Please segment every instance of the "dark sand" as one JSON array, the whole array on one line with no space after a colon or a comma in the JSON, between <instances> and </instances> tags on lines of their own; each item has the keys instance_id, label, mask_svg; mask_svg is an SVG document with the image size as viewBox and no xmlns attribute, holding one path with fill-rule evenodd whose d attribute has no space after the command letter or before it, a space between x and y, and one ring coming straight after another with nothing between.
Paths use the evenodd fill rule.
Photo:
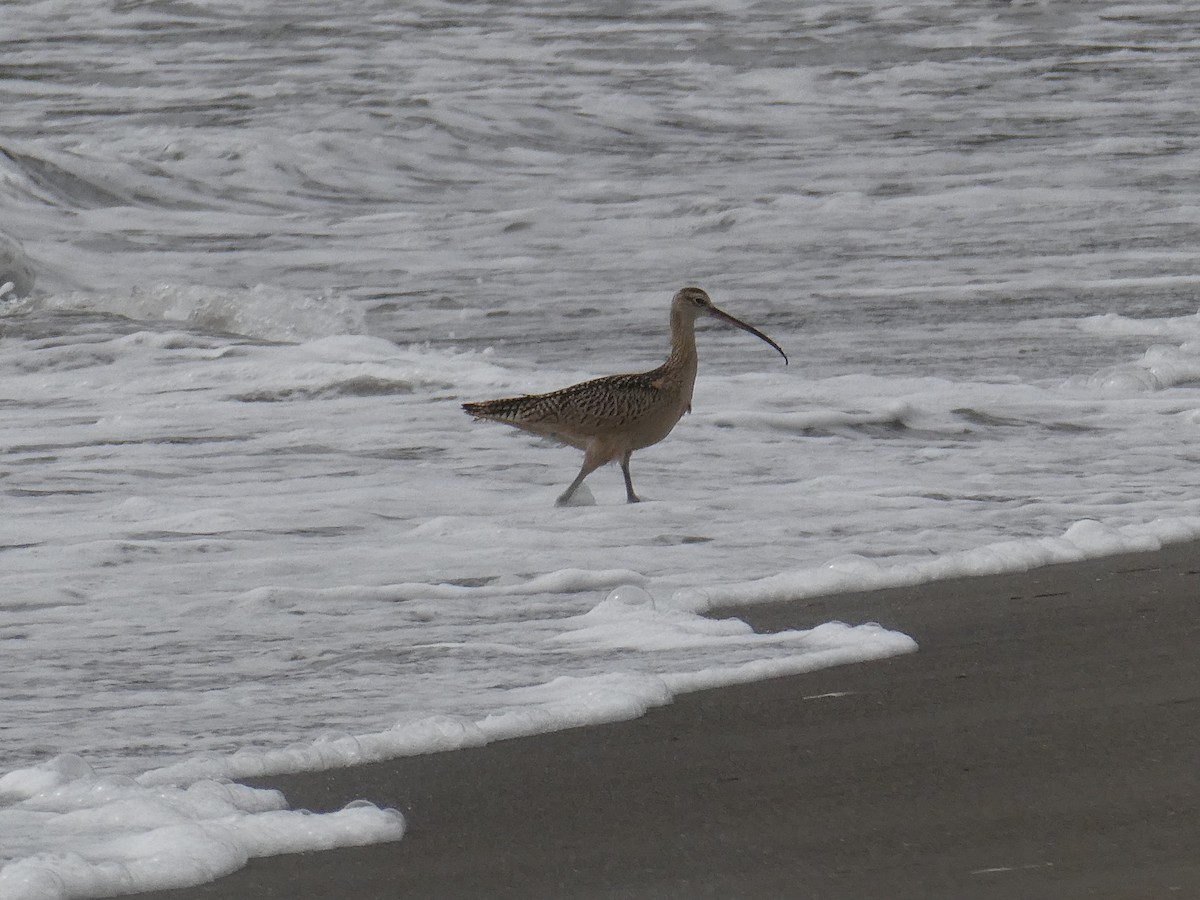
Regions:
<instances>
[{"instance_id":1,"label":"dark sand","mask_svg":"<svg viewBox=\"0 0 1200 900\"><path fill-rule=\"evenodd\" d=\"M1157 552L888 590L736 610L760 630L806 627L833 619L879 622L912 635L922 648L909 656L684 696L638 720L504 742L485 747L316 774L273 777L256 783L282 788L294 808L332 810L360 797L405 811L410 833L398 843L255 860L236 874L199 888L142 894L143 900L353 898L835 898L839 900L930 900L1200 897L1200 544L1185 544Z\"/></svg>"}]
</instances>

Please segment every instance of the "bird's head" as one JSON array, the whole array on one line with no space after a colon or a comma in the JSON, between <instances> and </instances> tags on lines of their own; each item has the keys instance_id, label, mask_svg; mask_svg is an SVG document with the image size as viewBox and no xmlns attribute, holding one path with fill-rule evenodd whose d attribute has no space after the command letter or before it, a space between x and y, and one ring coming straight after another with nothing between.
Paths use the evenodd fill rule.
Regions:
<instances>
[{"instance_id":1,"label":"bird's head","mask_svg":"<svg viewBox=\"0 0 1200 900\"><path fill-rule=\"evenodd\" d=\"M677 291L672 302L672 314L684 317L689 325L702 316L707 316L750 333L767 343L779 352L787 365L788 361L787 355L778 344L759 330L716 307L707 293L699 287L689 286Z\"/></svg>"}]
</instances>

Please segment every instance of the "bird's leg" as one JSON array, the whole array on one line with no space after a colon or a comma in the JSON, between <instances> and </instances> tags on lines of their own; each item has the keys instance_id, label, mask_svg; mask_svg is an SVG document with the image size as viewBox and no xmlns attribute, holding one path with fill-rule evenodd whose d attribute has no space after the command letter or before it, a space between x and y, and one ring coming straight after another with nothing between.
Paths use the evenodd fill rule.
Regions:
<instances>
[{"instance_id":1,"label":"bird's leg","mask_svg":"<svg viewBox=\"0 0 1200 900\"><path fill-rule=\"evenodd\" d=\"M640 502L640 498L635 494L632 483L629 465L632 453L632 449L624 453L621 460L621 467L624 478L627 491L627 502L632 503Z\"/></svg>"},{"instance_id":2,"label":"bird's leg","mask_svg":"<svg viewBox=\"0 0 1200 900\"><path fill-rule=\"evenodd\" d=\"M603 462L589 450L585 454L582 466L577 476L567 489L556 499L556 506L566 506L575 492L587 476L597 469Z\"/></svg>"}]
</instances>

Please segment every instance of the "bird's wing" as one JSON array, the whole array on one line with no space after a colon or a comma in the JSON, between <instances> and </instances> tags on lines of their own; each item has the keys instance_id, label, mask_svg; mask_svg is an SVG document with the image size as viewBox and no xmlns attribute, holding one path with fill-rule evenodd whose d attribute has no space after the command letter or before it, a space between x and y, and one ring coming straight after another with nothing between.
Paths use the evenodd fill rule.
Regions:
<instances>
[{"instance_id":1,"label":"bird's wing","mask_svg":"<svg viewBox=\"0 0 1200 900\"><path fill-rule=\"evenodd\" d=\"M545 417L559 425L568 426L583 431L600 434L618 430L650 412L662 399L662 391L650 374L630 374L604 377L585 382L545 395Z\"/></svg>"},{"instance_id":2,"label":"bird's wing","mask_svg":"<svg viewBox=\"0 0 1200 900\"><path fill-rule=\"evenodd\" d=\"M610 376L591 380L549 393L465 404L463 409L477 418L502 422L532 433L552 437L578 447L589 438L617 432L650 411L662 398L662 391L655 378L657 372L646 373Z\"/></svg>"}]
</instances>

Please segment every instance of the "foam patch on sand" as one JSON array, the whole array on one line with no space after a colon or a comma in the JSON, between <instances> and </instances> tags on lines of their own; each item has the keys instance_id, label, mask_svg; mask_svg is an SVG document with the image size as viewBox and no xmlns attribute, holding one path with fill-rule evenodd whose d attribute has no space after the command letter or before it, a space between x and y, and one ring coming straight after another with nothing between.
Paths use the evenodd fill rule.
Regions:
<instances>
[{"instance_id":1,"label":"foam patch on sand","mask_svg":"<svg viewBox=\"0 0 1200 900\"><path fill-rule=\"evenodd\" d=\"M0 778L0 815L8 841L21 845L3 847L5 856L22 857L0 869L0 897L4 900L65 900L80 897L97 897L200 884L240 869L252 857L318 850L400 839L406 826L401 813L358 801L337 812L320 815L288 809L282 793L206 779L185 786L140 784L130 778L99 776L80 757L64 755L32 768L16 770Z\"/></svg>"}]
</instances>

